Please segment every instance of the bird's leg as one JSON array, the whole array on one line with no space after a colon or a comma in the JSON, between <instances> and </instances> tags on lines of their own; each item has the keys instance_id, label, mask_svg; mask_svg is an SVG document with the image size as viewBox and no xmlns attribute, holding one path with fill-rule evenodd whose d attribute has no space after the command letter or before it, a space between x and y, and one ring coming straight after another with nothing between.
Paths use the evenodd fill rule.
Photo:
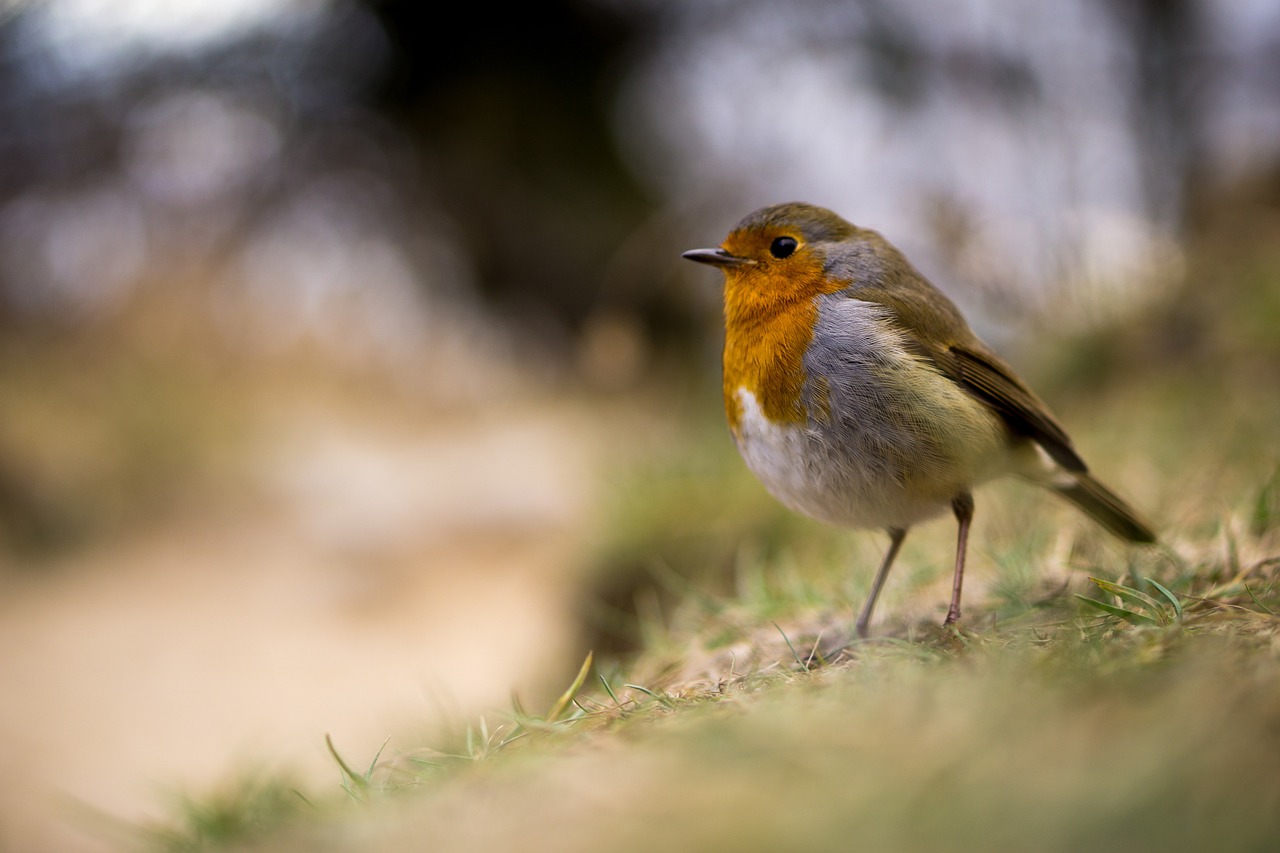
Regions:
<instances>
[{"instance_id":1,"label":"bird's leg","mask_svg":"<svg viewBox=\"0 0 1280 853\"><path fill-rule=\"evenodd\" d=\"M894 528L889 528L890 545L877 571L870 591L861 611L856 623L856 633L859 638L866 638L868 627L876 601L906 534L906 529Z\"/></svg>"},{"instance_id":2,"label":"bird's leg","mask_svg":"<svg viewBox=\"0 0 1280 853\"><path fill-rule=\"evenodd\" d=\"M960 619L960 606L969 528L974 512L974 502L971 492L961 492L952 502L952 508L958 522L958 531L952 597L948 613L943 626L955 624Z\"/></svg>"}]
</instances>

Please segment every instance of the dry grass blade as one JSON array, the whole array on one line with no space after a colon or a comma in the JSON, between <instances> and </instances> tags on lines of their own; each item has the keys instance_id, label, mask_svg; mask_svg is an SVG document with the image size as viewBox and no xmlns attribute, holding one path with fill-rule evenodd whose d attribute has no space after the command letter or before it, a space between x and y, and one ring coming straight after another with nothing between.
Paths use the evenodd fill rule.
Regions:
<instances>
[{"instance_id":1,"label":"dry grass blade","mask_svg":"<svg viewBox=\"0 0 1280 853\"><path fill-rule=\"evenodd\" d=\"M593 653L589 651L578 673L568 689L562 694L545 717L546 722L551 723L556 722L572 703L575 697L584 685L590 671L593 661Z\"/></svg>"}]
</instances>

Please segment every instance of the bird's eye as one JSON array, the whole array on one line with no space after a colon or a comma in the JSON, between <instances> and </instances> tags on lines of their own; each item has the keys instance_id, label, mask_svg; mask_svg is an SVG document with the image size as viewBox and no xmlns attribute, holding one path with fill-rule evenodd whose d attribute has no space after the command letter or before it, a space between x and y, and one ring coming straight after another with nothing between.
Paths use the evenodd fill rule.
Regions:
<instances>
[{"instance_id":1,"label":"bird's eye","mask_svg":"<svg viewBox=\"0 0 1280 853\"><path fill-rule=\"evenodd\" d=\"M770 252L775 258L784 259L792 255L799 245L794 238L784 236L775 238L770 245Z\"/></svg>"}]
</instances>

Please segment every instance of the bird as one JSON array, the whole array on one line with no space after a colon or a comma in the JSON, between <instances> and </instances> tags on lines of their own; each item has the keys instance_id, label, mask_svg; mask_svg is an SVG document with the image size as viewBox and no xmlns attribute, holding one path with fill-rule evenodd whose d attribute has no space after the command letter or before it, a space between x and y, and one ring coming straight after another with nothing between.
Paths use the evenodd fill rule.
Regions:
<instances>
[{"instance_id":1,"label":"bird","mask_svg":"<svg viewBox=\"0 0 1280 853\"><path fill-rule=\"evenodd\" d=\"M957 307L877 231L856 226L827 209L799 201L762 207L742 218L718 247L687 250L682 258L719 268L724 278L723 397L730 433L745 463L771 494L790 509L836 527L886 530L890 540L855 625L857 636L866 639L875 604L910 527L951 510L958 524L951 600L943 627L960 621L962 584L976 487L1000 476L1022 477L1057 493L1122 540L1155 543L1157 533L1130 505L1094 477L1056 417L1015 371L973 332Z\"/></svg>"}]
</instances>

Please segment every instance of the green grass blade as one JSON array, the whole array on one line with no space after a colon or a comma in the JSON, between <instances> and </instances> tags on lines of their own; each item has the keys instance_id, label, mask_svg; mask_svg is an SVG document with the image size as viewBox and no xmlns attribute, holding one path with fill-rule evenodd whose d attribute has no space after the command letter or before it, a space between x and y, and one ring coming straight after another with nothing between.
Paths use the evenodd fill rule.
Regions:
<instances>
[{"instance_id":1,"label":"green grass blade","mask_svg":"<svg viewBox=\"0 0 1280 853\"><path fill-rule=\"evenodd\" d=\"M1147 577L1146 582L1158 591L1170 604L1179 620L1183 619L1183 611L1182 606L1177 596L1160 583Z\"/></svg>"},{"instance_id":2,"label":"green grass blade","mask_svg":"<svg viewBox=\"0 0 1280 853\"><path fill-rule=\"evenodd\" d=\"M622 707L614 691L608 681L603 674L599 674L598 678L606 692L617 707Z\"/></svg>"},{"instance_id":3,"label":"green grass blade","mask_svg":"<svg viewBox=\"0 0 1280 853\"><path fill-rule=\"evenodd\" d=\"M1245 590L1256 605L1263 611L1269 615L1276 616L1276 612L1261 601L1253 591L1248 583L1243 584Z\"/></svg>"},{"instance_id":4,"label":"green grass blade","mask_svg":"<svg viewBox=\"0 0 1280 853\"><path fill-rule=\"evenodd\" d=\"M1155 625L1157 621L1150 616L1093 599L1077 593L1076 598L1107 614L1118 617L1131 624L1138 625L1146 624Z\"/></svg>"},{"instance_id":5,"label":"green grass blade","mask_svg":"<svg viewBox=\"0 0 1280 853\"><path fill-rule=\"evenodd\" d=\"M800 656L794 647L789 638L777 623L772 623L782 637L796 662L806 672L810 671L809 664Z\"/></svg>"},{"instance_id":6,"label":"green grass blade","mask_svg":"<svg viewBox=\"0 0 1280 853\"><path fill-rule=\"evenodd\" d=\"M330 734L326 733L325 738L325 743L330 754L339 766L344 777L344 789L350 783L356 790L350 793L357 794L363 794L368 792L370 786L367 780L353 769L341 756L337 751Z\"/></svg>"},{"instance_id":7,"label":"green grass blade","mask_svg":"<svg viewBox=\"0 0 1280 853\"><path fill-rule=\"evenodd\" d=\"M1154 614L1159 617L1164 615L1164 609L1162 605L1146 594L1134 588L1097 578L1089 578L1095 585L1125 601L1137 606Z\"/></svg>"},{"instance_id":8,"label":"green grass blade","mask_svg":"<svg viewBox=\"0 0 1280 853\"><path fill-rule=\"evenodd\" d=\"M669 697L637 684L627 682L624 686L641 692L668 708L675 707Z\"/></svg>"},{"instance_id":9,"label":"green grass blade","mask_svg":"<svg viewBox=\"0 0 1280 853\"><path fill-rule=\"evenodd\" d=\"M389 735L378 748L364 776L365 782L371 782L374 771L382 754L391 739Z\"/></svg>"}]
</instances>

